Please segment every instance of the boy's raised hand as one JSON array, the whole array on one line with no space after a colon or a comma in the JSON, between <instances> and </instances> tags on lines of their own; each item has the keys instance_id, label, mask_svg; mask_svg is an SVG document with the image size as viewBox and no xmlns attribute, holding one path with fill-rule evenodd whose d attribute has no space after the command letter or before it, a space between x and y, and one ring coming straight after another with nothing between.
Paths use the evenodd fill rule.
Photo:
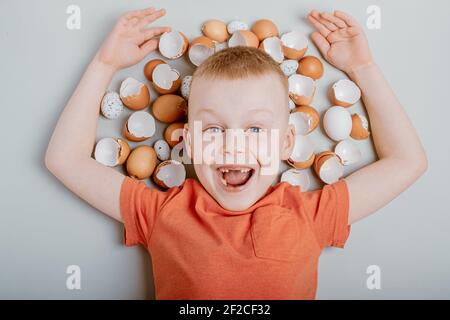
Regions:
<instances>
[{"instance_id":1,"label":"boy's raised hand","mask_svg":"<svg viewBox=\"0 0 450 320\"><path fill-rule=\"evenodd\" d=\"M356 68L372 61L372 57L370 51L367 39L362 28L358 22L350 16L343 12L339 11L333 13L321 12L314 10L308 15L308 19L317 31L312 33L311 38L320 51L323 57L331 64L337 68L347 73Z\"/></svg>"},{"instance_id":2,"label":"boy's raised hand","mask_svg":"<svg viewBox=\"0 0 450 320\"><path fill-rule=\"evenodd\" d=\"M112 67L117 70L131 66L141 61L144 57L157 48L158 44L158 36L171 30L170 27L157 27L147 28L147 25L155 21L166 14L164 9L157 10L152 7L147 9L132 11L127 13L120 18L111 32L108 36L98 52L98 57L100 61Z\"/></svg>"}]
</instances>

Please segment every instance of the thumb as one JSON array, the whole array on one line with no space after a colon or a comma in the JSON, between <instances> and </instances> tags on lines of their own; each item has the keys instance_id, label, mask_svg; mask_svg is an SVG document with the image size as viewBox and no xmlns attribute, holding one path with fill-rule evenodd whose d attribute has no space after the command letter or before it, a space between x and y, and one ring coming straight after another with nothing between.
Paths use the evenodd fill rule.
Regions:
<instances>
[{"instance_id":1,"label":"thumb","mask_svg":"<svg viewBox=\"0 0 450 320\"><path fill-rule=\"evenodd\" d=\"M324 58L327 59L327 54L330 48L330 45L326 38L318 32L313 32L311 35L311 39L312 39L314 43L318 48Z\"/></svg>"}]
</instances>

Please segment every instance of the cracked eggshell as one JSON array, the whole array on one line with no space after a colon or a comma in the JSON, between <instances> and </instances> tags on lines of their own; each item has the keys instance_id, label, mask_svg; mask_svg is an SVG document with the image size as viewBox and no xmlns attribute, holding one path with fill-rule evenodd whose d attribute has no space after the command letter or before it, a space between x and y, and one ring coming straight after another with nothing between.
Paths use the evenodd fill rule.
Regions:
<instances>
[{"instance_id":1,"label":"cracked eggshell","mask_svg":"<svg viewBox=\"0 0 450 320\"><path fill-rule=\"evenodd\" d=\"M171 124L165 129L164 134L164 138L171 148L175 147L181 141L183 137L183 133L184 123L177 122L179 123L173 123Z\"/></svg>"},{"instance_id":2,"label":"cracked eggshell","mask_svg":"<svg viewBox=\"0 0 450 320\"><path fill-rule=\"evenodd\" d=\"M224 42L228 40L229 36L227 29L227 25L222 21L218 20L210 20L206 22L205 22L202 27L202 33L207 37L212 40L219 42Z\"/></svg>"},{"instance_id":3,"label":"cracked eggshell","mask_svg":"<svg viewBox=\"0 0 450 320\"><path fill-rule=\"evenodd\" d=\"M284 171L281 176L281 182L286 182L294 186L298 186L302 192L305 192L309 190L311 182L310 181L309 175L303 170L294 169L290 169L285 171Z\"/></svg>"},{"instance_id":4,"label":"cracked eggshell","mask_svg":"<svg viewBox=\"0 0 450 320\"><path fill-rule=\"evenodd\" d=\"M331 100L335 106L349 107L353 105L360 100L361 96L361 91L359 87L352 81L347 79L336 81L331 88Z\"/></svg>"},{"instance_id":5,"label":"cracked eggshell","mask_svg":"<svg viewBox=\"0 0 450 320\"><path fill-rule=\"evenodd\" d=\"M257 36L252 32L247 30L237 30L237 31L233 33L228 42L228 47L244 46L258 48L259 46L259 40Z\"/></svg>"},{"instance_id":6,"label":"cracked eggshell","mask_svg":"<svg viewBox=\"0 0 450 320\"><path fill-rule=\"evenodd\" d=\"M195 66L199 66L204 61L215 53L215 45L214 41L204 36L201 36L194 39L191 43L189 48L188 55L190 60Z\"/></svg>"},{"instance_id":7,"label":"cracked eggshell","mask_svg":"<svg viewBox=\"0 0 450 320\"><path fill-rule=\"evenodd\" d=\"M193 77L190 75L183 77L181 84L181 94L187 101L189 98L191 84Z\"/></svg>"},{"instance_id":8,"label":"cracked eggshell","mask_svg":"<svg viewBox=\"0 0 450 320\"><path fill-rule=\"evenodd\" d=\"M356 163L360 160L362 156L361 152L355 143L354 143L350 140L343 140L337 144L334 151L336 155L340 158L341 162L344 166L349 165L355 164Z\"/></svg>"},{"instance_id":9,"label":"cracked eggshell","mask_svg":"<svg viewBox=\"0 0 450 320\"><path fill-rule=\"evenodd\" d=\"M251 30L258 38L259 41L262 41L270 37L278 37L279 35L278 27L275 24L275 23L268 19L262 19L257 21L252 25Z\"/></svg>"},{"instance_id":10,"label":"cracked eggshell","mask_svg":"<svg viewBox=\"0 0 450 320\"><path fill-rule=\"evenodd\" d=\"M165 63L156 65L153 71L152 76L152 84L155 91L162 95L176 92L180 87L181 84L180 73L169 65Z\"/></svg>"},{"instance_id":11,"label":"cracked eggshell","mask_svg":"<svg viewBox=\"0 0 450 320\"><path fill-rule=\"evenodd\" d=\"M284 56L280 39L277 37L271 37L264 39L260 44L260 49L262 49L268 54L278 63L282 63L284 59Z\"/></svg>"},{"instance_id":12,"label":"cracked eggshell","mask_svg":"<svg viewBox=\"0 0 450 320\"><path fill-rule=\"evenodd\" d=\"M297 60L284 60L280 65L280 67L284 74L288 77L296 73L298 68L299 64Z\"/></svg>"},{"instance_id":13,"label":"cracked eggshell","mask_svg":"<svg viewBox=\"0 0 450 320\"><path fill-rule=\"evenodd\" d=\"M124 107L119 95L117 92L109 91L110 92L106 92L102 100L101 105L101 112L105 118L113 120L118 118L123 111Z\"/></svg>"},{"instance_id":14,"label":"cracked eggshell","mask_svg":"<svg viewBox=\"0 0 450 320\"><path fill-rule=\"evenodd\" d=\"M331 139L335 141L339 141L347 139L350 135L352 128L352 121L350 113L343 107L337 106L333 106L326 111L323 119L323 123L324 129L327 134Z\"/></svg>"},{"instance_id":15,"label":"cracked eggshell","mask_svg":"<svg viewBox=\"0 0 450 320\"><path fill-rule=\"evenodd\" d=\"M121 139L107 138L103 138L97 142L94 153L95 160L104 165L112 167L123 164L126 160L130 152L130 148L127 142Z\"/></svg>"},{"instance_id":16,"label":"cracked eggshell","mask_svg":"<svg viewBox=\"0 0 450 320\"><path fill-rule=\"evenodd\" d=\"M288 59L298 60L302 58L306 52L308 48L308 40L305 35L300 32L296 31L292 31L282 35L280 39L281 40L284 56Z\"/></svg>"},{"instance_id":17,"label":"cracked eggshell","mask_svg":"<svg viewBox=\"0 0 450 320\"><path fill-rule=\"evenodd\" d=\"M242 21L236 20L234 20L227 24L227 30L230 35L233 35L236 31L245 30L249 30L249 28L248 24Z\"/></svg>"},{"instance_id":18,"label":"cracked eggshell","mask_svg":"<svg viewBox=\"0 0 450 320\"><path fill-rule=\"evenodd\" d=\"M316 89L316 82L311 78L307 77L297 74L293 74L288 78L289 88L289 94L290 98L294 101L296 105L310 105L313 99Z\"/></svg>"},{"instance_id":19,"label":"cracked eggshell","mask_svg":"<svg viewBox=\"0 0 450 320\"><path fill-rule=\"evenodd\" d=\"M181 186L184 182L186 178L186 172L185 168L183 164L177 161L173 160L168 160L159 164L156 169L153 175L153 179L156 184L164 188L169 188Z\"/></svg>"},{"instance_id":20,"label":"cracked eggshell","mask_svg":"<svg viewBox=\"0 0 450 320\"><path fill-rule=\"evenodd\" d=\"M156 152L151 146L141 145L132 150L127 160L126 165L126 169L129 176L140 180L148 178L151 176L156 166L157 160Z\"/></svg>"},{"instance_id":21,"label":"cracked eggshell","mask_svg":"<svg viewBox=\"0 0 450 320\"><path fill-rule=\"evenodd\" d=\"M294 125L296 130L296 134L300 134L305 135L315 130L319 124L320 116L316 109L310 106L300 106L293 109L290 114L289 119L289 123Z\"/></svg>"},{"instance_id":22,"label":"cracked eggshell","mask_svg":"<svg viewBox=\"0 0 450 320\"><path fill-rule=\"evenodd\" d=\"M327 151L317 155L314 164L314 169L317 175L324 183L328 184L332 184L338 181L344 174L344 167L340 160L338 156L332 152Z\"/></svg>"},{"instance_id":23,"label":"cracked eggshell","mask_svg":"<svg viewBox=\"0 0 450 320\"><path fill-rule=\"evenodd\" d=\"M352 115L352 129L350 135L353 139L358 140L362 140L367 139L370 135L369 127L369 123L366 117L362 115L356 113Z\"/></svg>"},{"instance_id":24,"label":"cracked eggshell","mask_svg":"<svg viewBox=\"0 0 450 320\"><path fill-rule=\"evenodd\" d=\"M297 106L296 105L294 102L294 101L291 100L289 96L288 101L288 107L290 111L294 110Z\"/></svg>"},{"instance_id":25,"label":"cracked eggshell","mask_svg":"<svg viewBox=\"0 0 450 320\"><path fill-rule=\"evenodd\" d=\"M122 133L125 137L127 139L134 142L140 142L145 140L153 136L155 132L156 128L155 121L152 115L145 111L137 111L130 115L128 119L125 123L123 127Z\"/></svg>"},{"instance_id":26,"label":"cracked eggshell","mask_svg":"<svg viewBox=\"0 0 450 320\"><path fill-rule=\"evenodd\" d=\"M188 48L189 42L186 36L182 33L173 29L172 31L162 34L159 40L159 50L161 54L165 57L169 59L175 59L179 58L184 55Z\"/></svg>"},{"instance_id":27,"label":"cracked eggshell","mask_svg":"<svg viewBox=\"0 0 450 320\"><path fill-rule=\"evenodd\" d=\"M164 123L172 123L178 121L182 119L186 116L187 106L186 100L182 97L178 95L171 94L167 94L158 97L153 103L152 107L152 111L155 118L160 121Z\"/></svg>"},{"instance_id":28,"label":"cracked eggshell","mask_svg":"<svg viewBox=\"0 0 450 320\"><path fill-rule=\"evenodd\" d=\"M147 79L149 82L153 82L153 72L156 66L162 64L166 64L166 62L164 60L160 59L155 59L148 61L144 67L144 74Z\"/></svg>"},{"instance_id":29,"label":"cracked eggshell","mask_svg":"<svg viewBox=\"0 0 450 320\"><path fill-rule=\"evenodd\" d=\"M307 56L300 59L298 66L297 73L311 78L315 80L316 80L320 79L323 75L324 71L324 68L322 62L317 57L311 56Z\"/></svg>"},{"instance_id":30,"label":"cracked eggshell","mask_svg":"<svg viewBox=\"0 0 450 320\"><path fill-rule=\"evenodd\" d=\"M133 78L129 77L122 82L120 89L120 97L122 101L125 106L132 110L141 110L148 106L150 101L150 92L145 84Z\"/></svg>"},{"instance_id":31,"label":"cracked eggshell","mask_svg":"<svg viewBox=\"0 0 450 320\"><path fill-rule=\"evenodd\" d=\"M166 141L162 139L155 141L153 148L154 147L156 154L158 159L162 161L168 160L170 157L170 147Z\"/></svg>"},{"instance_id":32,"label":"cracked eggshell","mask_svg":"<svg viewBox=\"0 0 450 320\"><path fill-rule=\"evenodd\" d=\"M295 137L295 143L290 157L287 161L288 164L296 169L304 169L309 168L313 164L315 156L314 151L315 147L313 142L310 137L305 135L297 134Z\"/></svg>"}]
</instances>

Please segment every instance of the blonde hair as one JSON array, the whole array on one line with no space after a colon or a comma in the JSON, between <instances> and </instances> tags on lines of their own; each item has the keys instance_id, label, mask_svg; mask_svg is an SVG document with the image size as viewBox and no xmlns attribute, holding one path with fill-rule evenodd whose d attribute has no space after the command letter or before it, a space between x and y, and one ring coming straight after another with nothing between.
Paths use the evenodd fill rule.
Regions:
<instances>
[{"instance_id":1,"label":"blonde hair","mask_svg":"<svg viewBox=\"0 0 450 320\"><path fill-rule=\"evenodd\" d=\"M277 62L274 61L267 53L260 49L242 46L236 46L238 47L227 48L220 51L211 56L202 63L195 71L193 75L193 79L199 77L209 79L217 78L230 80L250 78L266 75L271 73L277 75L286 91L286 95L288 92L288 81Z\"/></svg>"}]
</instances>

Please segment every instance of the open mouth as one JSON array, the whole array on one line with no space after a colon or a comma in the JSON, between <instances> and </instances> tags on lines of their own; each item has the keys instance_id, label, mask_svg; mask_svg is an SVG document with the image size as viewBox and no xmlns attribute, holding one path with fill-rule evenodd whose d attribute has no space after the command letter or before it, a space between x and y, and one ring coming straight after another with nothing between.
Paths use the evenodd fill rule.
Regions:
<instances>
[{"instance_id":1,"label":"open mouth","mask_svg":"<svg viewBox=\"0 0 450 320\"><path fill-rule=\"evenodd\" d=\"M219 179L221 183L227 190L232 191L239 191L245 188L245 187L249 182L254 174L255 170L253 168L242 166L221 166L216 169Z\"/></svg>"}]
</instances>

